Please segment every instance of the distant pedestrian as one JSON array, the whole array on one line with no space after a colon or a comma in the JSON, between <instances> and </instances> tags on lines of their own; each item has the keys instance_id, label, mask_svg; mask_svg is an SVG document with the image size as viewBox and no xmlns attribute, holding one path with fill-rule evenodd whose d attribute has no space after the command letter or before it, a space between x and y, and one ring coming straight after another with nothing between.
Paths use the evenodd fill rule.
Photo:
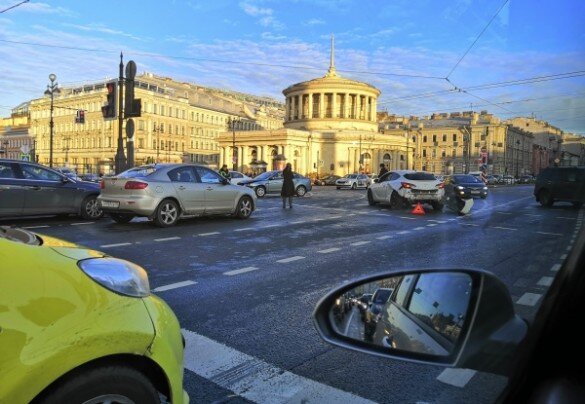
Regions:
<instances>
[{"instance_id":1,"label":"distant pedestrian","mask_svg":"<svg viewBox=\"0 0 585 404\"><path fill-rule=\"evenodd\" d=\"M292 168L291 164L287 163L283 171L283 184L281 192L281 195L283 203L283 209L286 208L286 200L288 197L289 206L292 210L292 198L295 193Z\"/></svg>"},{"instance_id":2,"label":"distant pedestrian","mask_svg":"<svg viewBox=\"0 0 585 404\"><path fill-rule=\"evenodd\" d=\"M380 165L380 170L378 176L379 179L381 177L388 172L388 170L384 164L382 162Z\"/></svg>"},{"instance_id":3,"label":"distant pedestrian","mask_svg":"<svg viewBox=\"0 0 585 404\"><path fill-rule=\"evenodd\" d=\"M219 173L223 178L229 179L229 171L226 164L225 164L220 168Z\"/></svg>"}]
</instances>

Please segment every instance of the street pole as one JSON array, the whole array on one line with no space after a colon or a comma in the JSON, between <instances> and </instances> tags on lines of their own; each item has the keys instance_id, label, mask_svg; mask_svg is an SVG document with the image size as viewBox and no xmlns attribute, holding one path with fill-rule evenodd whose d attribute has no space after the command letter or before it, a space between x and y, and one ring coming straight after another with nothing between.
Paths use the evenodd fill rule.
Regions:
<instances>
[{"instance_id":1,"label":"street pole","mask_svg":"<svg viewBox=\"0 0 585 404\"><path fill-rule=\"evenodd\" d=\"M60 93L60 89L58 88L58 84L56 81L56 75L52 73L49 76L50 83L51 84L47 85L47 89L44 94L46 95L50 95L51 99L50 106L50 120L49 124L50 128L50 146L49 165L52 169L53 165L53 156L54 122L53 118L54 102L54 93Z\"/></svg>"},{"instance_id":2,"label":"street pole","mask_svg":"<svg viewBox=\"0 0 585 404\"><path fill-rule=\"evenodd\" d=\"M516 178L520 177L519 176L519 167L518 169L519 161L519 156L520 148L519 150L520 140L516 140Z\"/></svg>"},{"instance_id":3,"label":"street pole","mask_svg":"<svg viewBox=\"0 0 585 404\"><path fill-rule=\"evenodd\" d=\"M115 158L116 174L118 174L125 170L126 160L124 153L123 134L123 79L124 81L123 72L123 55L121 52L120 57L119 71L118 90L119 94L118 107L118 133L117 150Z\"/></svg>"},{"instance_id":4,"label":"street pole","mask_svg":"<svg viewBox=\"0 0 585 404\"><path fill-rule=\"evenodd\" d=\"M362 171L362 135L360 132L359 143L359 173L363 172Z\"/></svg>"}]
</instances>

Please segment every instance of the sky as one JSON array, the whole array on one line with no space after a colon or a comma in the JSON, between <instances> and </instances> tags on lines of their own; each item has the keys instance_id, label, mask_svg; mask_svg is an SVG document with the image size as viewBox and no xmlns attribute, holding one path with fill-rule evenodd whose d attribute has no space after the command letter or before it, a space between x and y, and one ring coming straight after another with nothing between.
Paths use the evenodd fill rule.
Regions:
<instances>
[{"instance_id":1,"label":"sky","mask_svg":"<svg viewBox=\"0 0 585 404\"><path fill-rule=\"evenodd\" d=\"M0 0L0 116L9 116L10 110L22 102L41 97L49 81L47 76L54 72L61 87L117 77L120 51L125 61L135 60L139 73L147 72L201 85L272 97L284 103L282 90L295 83L323 76L328 70L331 34L335 35L335 64L339 75L371 84L381 90L377 109L393 114L424 116L437 112L485 110L504 119L520 116L532 116L549 122L567 132L585 135L585 3L581 0L252 0L235 1L220 0L38 1L32 0L5 11L23 0Z\"/></svg>"}]
</instances>

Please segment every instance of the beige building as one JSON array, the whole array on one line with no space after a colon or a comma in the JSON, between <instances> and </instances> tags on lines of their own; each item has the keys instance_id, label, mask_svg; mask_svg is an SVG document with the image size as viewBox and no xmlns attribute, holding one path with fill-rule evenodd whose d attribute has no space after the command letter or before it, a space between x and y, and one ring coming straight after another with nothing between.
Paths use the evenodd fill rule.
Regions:
<instances>
[{"instance_id":1,"label":"beige building","mask_svg":"<svg viewBox=\"0 0 585 404\"><path fill-rule=\"evenodd\" d=\"M284 90L285 104L284 129L243 132L222 132L219 139L221 162L231 167L234 161L237 169L245 172L279 169L287 162L291 163L294 170L302 174L322 175L330 173L340 175L357 172L377 172L381 163L385 164L391 169L407 168L408 152L406 133L401 129L379 134L376 110L379 90L369 84L343 78L336 73L334 62L334 51L332 42L330 68L324 77L291 85Z\"/></svg>"},{"instance_id":2,"label":"beige building","mask_svg":"<svg viewBox=\"0 0 585 404\"><path fill-rule=\"evenodd\" d=\"M151 162L181 162L185 161L203 163L217 168L219 158L218 135L226 130L228 119L236 119L241 130L276 129L282 126L282 105L270 99L261 99L237 93L200 87L190 83L184 83L147 73L136 78L135 97L143 102L141 117L135 118L135 133L133 138L135 150L135 165ZM100 109L106 102L106 81L77 87L62 88L60 94L55 94L53 115L54 125L53 156L53 167L66 166L75 168L80 172L98 172L107 173L113 171L118 137L118 119L105 120ZM39 162L48 165L50 141L49 123L50 117L50 97L30 101L31 133L37 143ZM81 124L74 122L77 110L85 110L85 122ZM126 142L125 130L123 136Z\"/></svg>"},{"instance_id":3,"label":"beige building","mask_svg":"<svg viewBox=\"0 0 585 404\"><path fill-rule=\"evenodd\" d=\"M33 138L29 132L30 124L29 103L23 103L11 110L11 116L0 120L0 158L17 159L31 161L35 161L35 143Z\"/></svg>"}]
</instances>

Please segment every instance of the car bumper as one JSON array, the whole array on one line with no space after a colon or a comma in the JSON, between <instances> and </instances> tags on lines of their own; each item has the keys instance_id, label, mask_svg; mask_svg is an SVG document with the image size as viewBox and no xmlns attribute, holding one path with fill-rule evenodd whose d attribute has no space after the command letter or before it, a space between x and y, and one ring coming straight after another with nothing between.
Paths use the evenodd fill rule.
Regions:
<instances>
[{"instance_id":1,"label":"car bumper","mask_svg":"<svg viewBox=\"0 0 585 404\"><path fill-rule=\"evenodd\" d=\"M403 189L399 194L409 202L439 202L443 199L444 193L442 190L437 191L433 193L415 193L408 189Z\"/></svg>"},{"instance_id":2,"label":"car bumper","mask_svg":"<svg viewBox=\"0 0 585 404\"><path fill-rule=\"evenodd\" d=\"M135 196L123 198L117 197L109 197L106 195L100 195L98 198L101 208L105 213L124 213L133 214L141 216L152 216L161 200L157 199L148 196Z\"/></svg>"}]
</instances>

